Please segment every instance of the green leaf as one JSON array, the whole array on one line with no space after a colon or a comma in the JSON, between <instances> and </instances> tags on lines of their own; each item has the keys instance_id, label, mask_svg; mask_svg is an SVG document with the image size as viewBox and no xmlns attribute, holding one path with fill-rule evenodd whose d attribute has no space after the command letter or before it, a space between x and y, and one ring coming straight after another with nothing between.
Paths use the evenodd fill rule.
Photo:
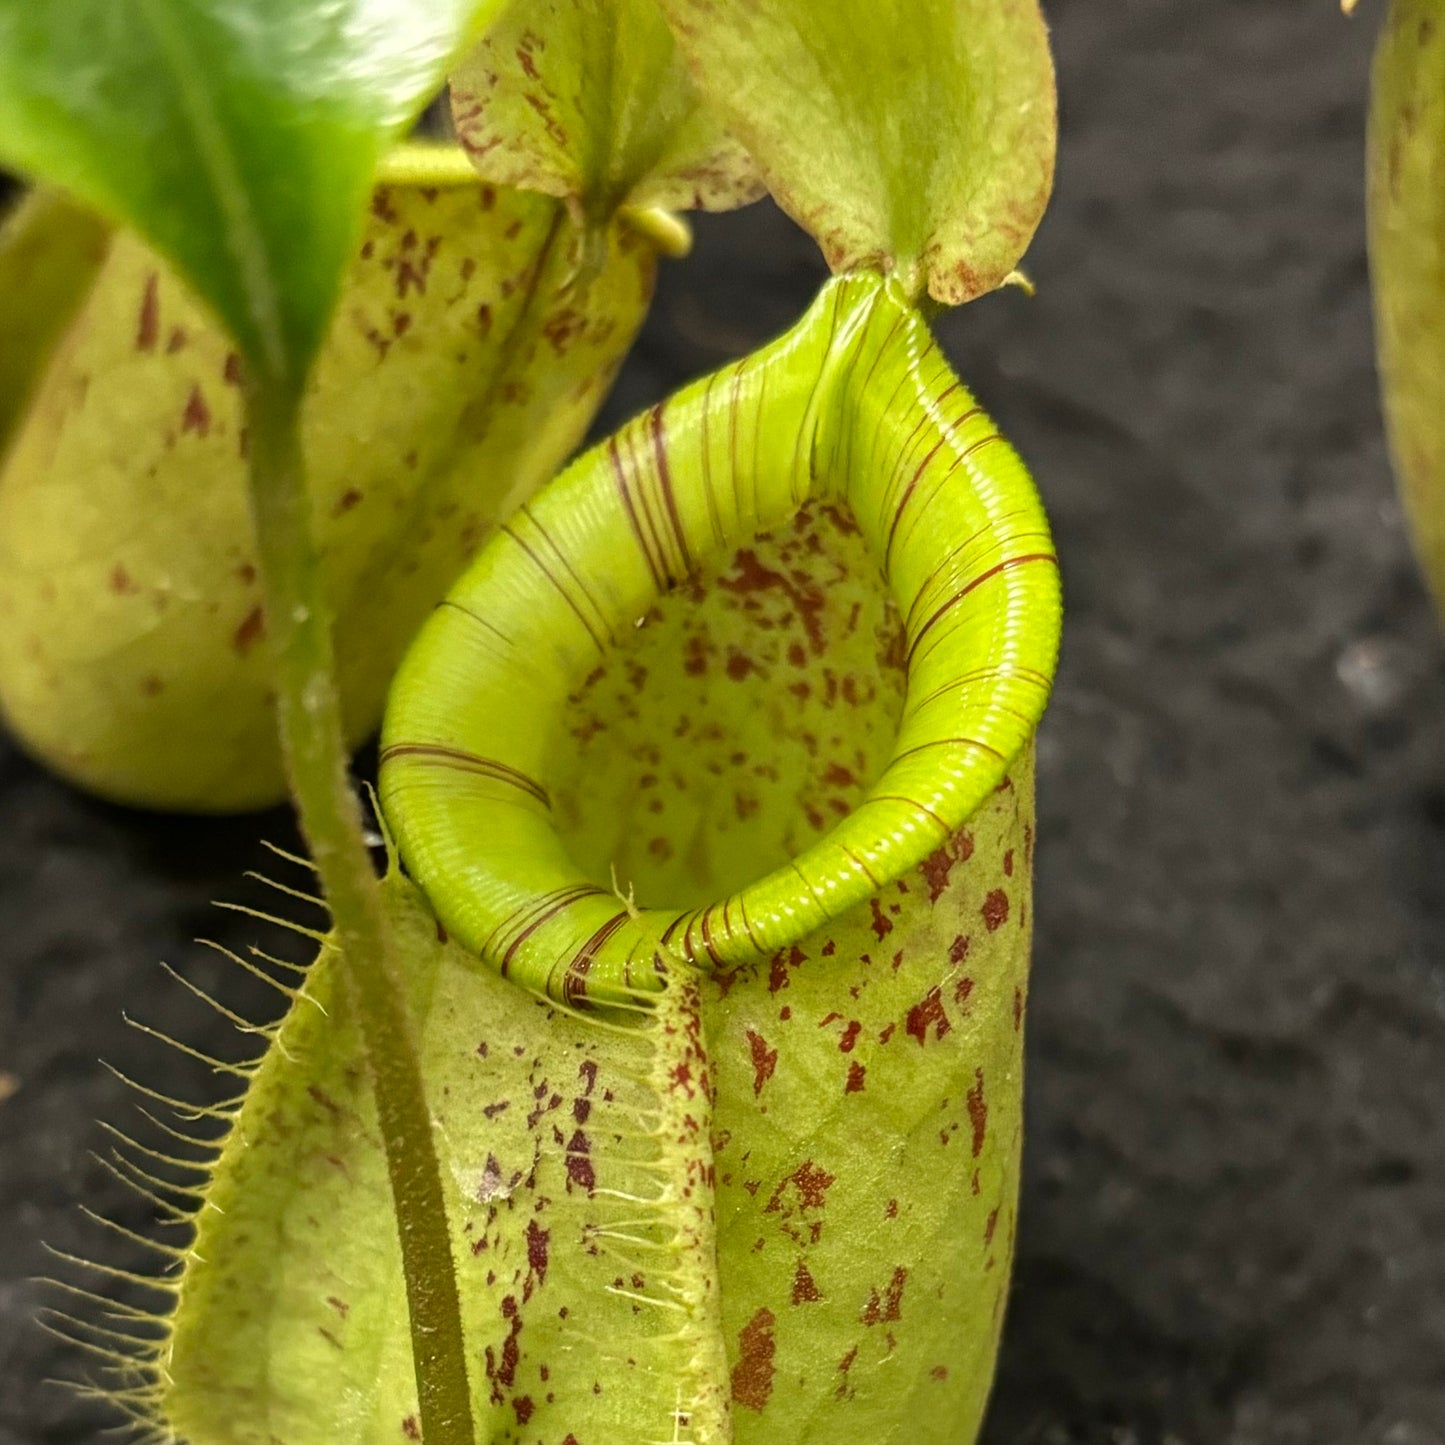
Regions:
<instances>
[{"instance_id":1,"label":"green leaf","mask_svg":"<svg viewBox=\"0 0 1445 1445\"><path fill-rule=\"evenodd\" d=\"M581 220L598 227L622 206L725 209L756 199L763 191L751 160L701 100L686 73L656 0L515 0L451 78L457 134L483 176L496 182L539 190L566 200Z\"/></svg>"},{"instance_id":2,"label":"green leaf","mask_svg":"<svg viewBox=\"0 0 1445 1445\"><path fill-rule=\"evenodd\" d=\"M999 285L1021 257L1043 213L1052 184L1056 126L1054 79L1043 17L1036 0L779 0L719 5L713 0L661 0L700 89L757 160L778 202L818 240L835 272L862 267L898 273L910 295L929 294L948 305L964 302Z\"/></svg>"},{"instance_id":3,"label":"green leaf","mask_svg":"<svg viewBox=\"0 0 1445 1445\"><path fill-rule=\"evenodd\" d=\"M91 211L72 202L60 191L43 187L24 197L0 229L0 317L4 318L4 346L0 350L0 460L4 453L51 355L76 309L84 300L106 251L110 228Z\"/></svg>"},{"instance_id":4,"label":"green leaf","mask_svg":"<svg viewBox=\"0 0 1445 1445\"><path fill-rule=\"evenodd\" d=\"M112 218L132 225L166 256L229 328L259 379L298 388L324 335L380 153L433 93L462 43L500 0L339 0L323 5L269 0L0 0L0 159L65 187Z\"/></svg>"},{"instance_id":5,"label":"green leaf","mask_svg":"<svg viewBox=\"0 0 1445 1445\"><path fill-rule=\"evenodd\" d=\"M254 534L246 499L247 432L235 348L188 287L133 233L121 230L40 386L0 478L0 705L26 747L83 787L134 805L213 811L265 806L285 796ZM378 188L308 387L302 427L313 519L335 608L339 676L350 744L374 732L392 673L411 636L488 532L548 478L579 443L646 311L656 267L654 248L626 224L613 225L605 262L586 288L564 289L572 228L556 200L482 184L458 150L404 156L411 182Z\"/></svg>"},{"instance_id":6,"label":"green leaf","mask_svg":"<svg viewBox=\"0 0 1445 1445\"><path fill-rule=\"evenodd\" d=\"M1369 242L1383 398L1395 471L1415 547L1438 608L1445 615L1445 243L1445 21L1435 0L1395 0L1386 22L1375 61L1368 147Z\"/></svg>"}]
</instances>

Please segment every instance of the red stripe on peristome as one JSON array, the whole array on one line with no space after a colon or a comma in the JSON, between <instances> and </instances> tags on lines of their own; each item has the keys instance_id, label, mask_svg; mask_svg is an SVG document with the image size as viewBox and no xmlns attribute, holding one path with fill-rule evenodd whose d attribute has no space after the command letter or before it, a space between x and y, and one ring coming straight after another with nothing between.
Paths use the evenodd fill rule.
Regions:
<instances>
[{"instance_id":1,"label":"red stripe on peristome","mask_svg":"<svg viewBox=\"0 0 1445 1445\"><path fill-rule=\"evenodd\" d=\"M649 414L649 423L660 490L669 520L676 538L685 576L692 573L693 565L676 499L669 464L664 406L658 403Z\"/></svg>"},{"instance_id":2,"label":"red stripe on peristome","mask_svg":"<svg viewBox=\"0 0 1445 1445\"><path fill-rule=\"evenodd\" d=\"M918 465L912 477L904 488L893 510L893 515L884 549L883 570L887 575L891 561L891 554L904 512L926 468L948 440L947 435L942 435L932 446ZM947 476L962 462L959 457L948 470Z\"/></svg>"},{"instance_id":3,"label":"red stripe on peristome","mask_svg":"<svg viewBox=\"0 0 1445 1445\"><path fill-rule=\"evenodd\" d=\"M917 469L897 504L884 553L884 569L886 573L891 563L891 554L904 511L927 467L939 450L952 438L946 433L931 450ZM1004 440L1001 434L993 433L971 444L962 452L957 454L947 468L943 480L949 477L972 456L975 451L991 443ZM960 423L978 412L979 408L975 408L961 419Z\"/></svg>"},{"instance_id":4,"label":"red stripe on peristome","mask_svg":"<svg viewBox=\"0 0 1445 1445\"><path fill-rule=\"evenodd\" d=\"M616 639L605 613L593 595L584 578L577 570L571 559L529 508L525 504L521 510L538 534L547 544L566 570L582 596L586 599L609 634L609 640L615 643Z\"/></svg>"},{"instance_id":5,"label":"red stripe on peristome","mask_svg":"<svg viewBox=\"0 0 1445 1445\"><path fill-rule=\"evenodd\" d=\"M790 499L799 506L806 497L811 495L816 477L815 469L818 422L816 413L818 398L824 391L827 379L827 370L825 366L814 379L809 391L807 401L798 415L806 425L800 426L795 440L790 477ZM828 337L823 349L824 356L830 355L837 335L838 318L841 310L842 288L838 288L829 318ZM802 452L806 440L806 465L803 465ZM800 493L799 477L804 479Z\"/></svg>"},{"instance_id":6,"label":"red stripe on peristome","mask_svg":"<svg viewBox=\"0 0 1445 1445\"><path fill-rule=\"evenodd\" d=\"M636 499L639 517L650 532L664 589L670 589L679 579L673 576L663 538L663 531L654 515L645 480L646 472L638 460L635 437L640 428L641 423L634 423L624 430L622 437L626 442L633 475L639 478Z\"/></svg>"},{"instance_id":7,"label":"red stripe on peristome","mask_svg":"<svg viewBox=\"0 0 1445 1445\"><path fill-rule=\"evenodd\" d=\"M901 803L926 815L950 837L958 825L950 825L929 807L913 799L900 795L884 795L878 794L864 800L863 807L870 803L893 802Z\"/></svg>"},{"instance_id":8,"label":"red stripe on peristome","mask_svg":"<svg viewBox=\"0 0 1445 1445\"><path fill-rule=\"evenodd\" d=\"M932 748L951 745L968 745L988 753L1002 763L1006 760L1003 753L989 744L970 737L946 737L933 740L904 750L895 755L894 762ZM1014 712L1015 717L1022 716Z\"/></svg>"},{"instance_id":9,"label":"red stripe on peristome","mask_svg":"<svg viewBox=\"0 0 1445 1445\"><path fill-rule=\"evenodd\" d=\"M564 587L560 584L547 566L533 550L509 524L504 524L500 530L518 545L529 559L543 575L551 586L566 603L582 625L599 652L606 652L603 642L576 602Z\"/></svg>"},{"instance_id":10,"label":"red stripe on peristome","mask_svg":"<svg viewBox=\"0 0 1445 1445\"><path fill-rule=\"evenodd\" d=\"M744 897L740 893L737 899L744 930L755 951L761 954L763 950L747 915Z\"/></svg>"},{"instance_id":11,"label":"red stripe on peristome","mask_svg":"<svg viewBox=\"0 0 1445 1445\"><path fill-rule=\"evenodd\" d=\"M700 440L700 451L702 466L702 479L708 505L709 516L714 537L720 547L724 544L725 538L713 483L711 459L711 424L712 394L714 383L719 373L714 372L709 375L705 384L701 411Z\"/></svg>"},{"instance_id":12,"label":"red stripe on peristome","mask_svg":"<svg viewBox=\"0 0 1445 1445\"><path fill-rule=\"evenodd\" d=\"M956 676L916 701L909 700L905 712L905 717L912 717L955 689L961 689L969 684L1012 677L1017 677L1044 690L1051 688L1051 680L1039 670L1016 664L996 664Z\"/></svg>"},{"instance_id":13,"label":"red stripe on peristome","mask_svg":"<svg viewBox=\"0 0 1445 1445\"><path fill-rule=\"evenodd\" d=\"M916 438L930 423L938 427L937 420L926 406L920 408L921 414L909 434L891 468L895 473L905 465L905 459L911 455ZM980 410L976 405L950 425L940 428L941 434L939 440L929 451L925 464L939 448L950 439L951 432ZM933 405L939 405L962 384L955 378L949 386L934 399ZM907 500L906 495L897 505L891 507L895 514L895 528L898 513ZM894 395L909 378L909 373L905 372ZM914 477L915 483L922 470L921 465ZM912 485L906 490L911 493Z\"/></svg>"},{"instance_id":14,"label":"red stripe on peristome","mask_svg":"<svg viewBox=\"0 0 1445 1445\"><path fill-rule=\"evenodd\" d=\"M968 536L950 547L919 585L904 619L905 632L912 627L915 613L923 599L938 578L940 573L982 538L995 539L1002 524L1015 518L1029 515L1028 509L1020 508L993 517ZM1046 531L1034 530L1011 534L1011 541L1016 543L1027 537L1039 537L1048 539L1050 534Z\"/></svg>"},{"instance_id":15,"label":"red stripe on peristome","mask_svg":"<svg viewBox=\"0 0 1445 1445\"><path fill-rule=\"evenodd\" d=\"M534 933L566 908L586 897L603 894L605 890L588 883L565 887L548 896L547 901L539 903L539 912L517 935L506 949L501 961L500 970L505 976L518 950Z\"/></svg>"},{"instance_id":16,"label":"red stripe on peristome","mask_svg":"<svg viewBox=\"0 0 1445 1445\"><path fill-rule=\"evenodd\" d=\"M741 497L737 489L738 463L738 420L740 413L740 399L743 368L741 362L733 368L728 406L729 429L728 442L728 453L730 464L730 475L733 487L734 505L738 512L742 513Z\"/></svg>"},{"instance_id":17,"label":"red stripe on peristome","mask_svg":"<svg viewBox=\"0 0 1445 1445\"><path fill-rule=\"evenodd\" d=\"M850 848L840 845L842 851L862 872L869 882L876 892L881 886L876 877L865 861Z\"/></svg>"},{"instance_id":18,"label":"red stripe on peristome","mask_svg":"<svg viewBox=\"0 0 1445 1445\"><path fill-rule=\"evenodd\" d=\"M1052 553L1033 553L1004 560L980 574L941 605L929 618L910 642L906 660L910 665L918 645L931 628L955 606L986 581L999 574L1017 567L1043 561L1057 565L1057 556Z\"/></svg>"},{"instance_id":19,"label":"red stripe on peristome","mask_svg":"<svg viewBox=\"0 0 1445 1445\"><path fill-rule=\"evenodd\" d=\"M603 923L579 949L568 966L568 973L584 976L590 972L592 963L600 949L619 931L629 917L628 912L624 911L613 916Z\"/></svg>"},{"instance_id":20,"label":"red stripe on peristome","mask_svg":"<svg viewBox=\"0 0 1445 1445\"><path fill-rule=\"evenodd\" d=\"M512 645L514 640L489 621L463 604L451 598L446 598L437 604L438 609L449 608L456 611L495 635L499 640L508 645Z\"/></svg>"},{"instance_id":21,"label":"red stripe on peristome","mask_svg":"<svg viewBox=\"0 0 1445 1445\"><path fill-rule=\"evenodd\" d=\"M710 916L712 910L708 909L702 913L700 921L700 929L702 936L704 948L716 967L721 967L723 962L714 945L711 937ZM691 925L689 925L689 935L691 930ZM692 956L690 949L688 956Z\"/></svg>"},{"instance_id":22,"label":"red stripe on peristome","mask_svg":"<svg viewBox=\"0 0 1445 1445\"><path fill-rule=\"evenodd\" d=\"M631 494L626 472L618 449L616 435L608 440L607 446L616 484L633 532L646 562L655 587L660 593L663 589L663 580L644 536Z\"/></svg>"},{"instance_id":23,"label":"red stripe on peristome","mask_svg":"<svg viewBox=\"0 0 1445 1445\"><path fill-rule=\"evenodd\" d=\"M692 952L691 941L692 924L699 916L698 911L679 913L663 931L660 937L661 944L670 948L675 934L686 923L680 948L684 959L691 964L696 962Z\"/></svg>"},{"instance_id":24,"label":"red stripe on peristome","mask_svg":"<svg viewBox=\"0 0 1445 1445\"><path fill-rule=\"evenodd\" d=\"M550 795L543 785L519 770L498 760L485 758L462 749L439 744L399 743L383 748L379 760L383 764L399 758L408 757L478 774L513 786L527 793L550 810L551 806Z\"/></svg>"}]
</instances>

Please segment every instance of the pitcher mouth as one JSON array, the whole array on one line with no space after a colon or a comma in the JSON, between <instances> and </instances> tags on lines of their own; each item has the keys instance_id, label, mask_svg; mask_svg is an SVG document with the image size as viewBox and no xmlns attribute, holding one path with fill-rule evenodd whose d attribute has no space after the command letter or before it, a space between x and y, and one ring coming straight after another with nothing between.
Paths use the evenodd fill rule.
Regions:
<instances>
[{"instance_id":1,"label":"pitcher mouth","mask_svg":"<svg viewBox=\"0 0 1445 1445\"><path fill-rule=\"evenodd\" d=\"M854 908L922 862L989 797L1038 726L1053 678L1061 620L1057 564L1044 513L1023 464L949 368L920 317L891 284L868 274L831 281L800 323L770 347L691 386L579 459L495 535L418 636L393 686L383 737L381 796L402 857L448 931L505 973L557 999L604 998L650 987L666 955L709 969L762 961ZM793 516L807 501L828 502L851 515L903 623L906 695L891 758L865 796L812 845L728 895L697 908L634 908L583 874L572 860L555 818L545 736L580 684L662 595Z\"/></svg>"}]
</instances>

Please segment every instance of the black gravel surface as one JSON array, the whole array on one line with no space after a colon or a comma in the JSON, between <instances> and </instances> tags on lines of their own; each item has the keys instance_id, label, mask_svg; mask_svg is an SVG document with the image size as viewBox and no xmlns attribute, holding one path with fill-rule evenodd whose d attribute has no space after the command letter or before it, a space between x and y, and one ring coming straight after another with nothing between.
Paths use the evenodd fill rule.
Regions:
<instances>
[{"instance_id":1,"label":"black gravel surface","mask_svg":"<svg viewBox=\"0 0 1445 1445\"><path fill-rule=\"evenodd\" d=\"M1070 618L1057 694L1041 739L1036 978L1030 1014L1028 1151L1016 1283L986 1445L1445 1445L1445 657L1391 491L1373 373L1361 192L1366 77L1378 3L1350 24L1328 0L1055 0L1063 137L1057 198L1027 264L1040 294L1000 293L947 318L940 326L956 362L1036 468L1064 559ZM40 1380L75 1363L34 1325L43 1239L65 1250L94 1246L82 1199L140 1229L150 1221L87 1154L104 1143L95 1121L134 1118L125 1089L96 1061L219 1096L226 1077L181 1078L121 1011L212 1049L235 1050L228 1028L159 972L164 958L254 1014L271 1004L189 940L200 932L234 945L256 937L259 925L209 908L212 897L258 901L259 836L288 841L286 816L211 822L142 817L82 799L0 745L0 1445L90 1441L100 1417ZM802 310L822 275L813 245L767 206L699 223L695 258L668 268L653 316L609 409L612 422L780 330Z\"/></svg>"}]
</instances>

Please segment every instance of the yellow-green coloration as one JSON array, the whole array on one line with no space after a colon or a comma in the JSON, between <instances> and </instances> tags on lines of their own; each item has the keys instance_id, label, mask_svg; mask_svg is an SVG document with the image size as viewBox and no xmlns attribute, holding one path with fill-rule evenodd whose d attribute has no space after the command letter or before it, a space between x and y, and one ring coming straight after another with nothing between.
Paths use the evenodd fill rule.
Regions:
<instances>
[{"instance_id":1,"label":"yellow-green coloration","mask_svg":"<svg viewBox=\"0 0 1445 1445\"><path fill-rule=\"evenodd\" d=\"M1370 252L1382 388L1395 471L1421 565L1439 608L1445 610L1445 17L1435 0L1394 0L1376 55L1369 134L1368 195Z\"/></svg>"},{"instance_id":2,"label":"yellow-green coloration","mask_svg":"<svg viewBox=\"0 0 1445 1445\"><path fill-rule=\"evenodd\" d=\"M394 694L383 773L387 815L423 897L396 872L376 891L345 777L325 593L310 547L292 404L318 348L378 146L408 115L471 4L436 5L414 51L356 22L359 0L343 0L284 24L290 0L104 0L125 32L106 50L105 93L66 88L83 66L48 9L0 0L0 132L19 158L135 222L226 321L247 363L252 477L291 777L336 922L242 1101L199 1193L195 1247L175 1250L161 1343L131 1346L89 1324L141 1422L192 1445L701 1442L966 1441L975 1431L991 1374L1013 1233L1032 836L1031 748L1058 647L1058 586L1048 529L1023 466L949 371L914 306L923 294L963 300L1003 277L1030 235L1051 174L1053 103L1043 28L1032 3L860 7L666 5L700 90L755 150L773 185L845 273L787 338L648 414L570 470L495 535L413 649ZM458 77L462 130L479 166L519 163L583 238L554 248L563 283L598 285L617 206L665 197L674 183L709 201L749 193L736 148L700 117L657 19L631 6L536 5L504 12L490 70ZM140 72L159 79L133 108L115 102ZM137 135L181 137L152 168ZM159 328L182 303L156 283ZM98 17L101 0L76 0L67 17Z\"/></svg>"},{"instance_id":3,"label":"yellow-green coloration","mask_svg":"<svg viewBox=\"0 0 1445 1445\"><path fill-rule=\"evenodd\" d=\"M911 299L927 294L946 304L963 303L1002 284L1021 256L1043 213L1052 183L1056 130L1053 72L1044 20L1036 0L764 0L760 3L719 3L715 0L661 0L699 89L755 159L777 201L816 237L834 271L867 268L895 274Z\"/></svg>"},{"instance_id":4,"label":"yellow-green coloration","mask_svg":"<svg viewBox=\"0 0 1445 1445\"><path fill-rule=\"evenodd\" d=\"M826 1445L842 1439L968 1445L978 1432L992 1379L1014 1252L1021 1141L1022 1033L1031 940L1032 746L1012 764L1007 783L925 862L887 881L875 897L774 956L708 983L703 1010L718 1088L714 1135L723 1313L738 1445Z\"/></svg>"},{"instance_id":5,"label":"yellow-green coloration","mask_svg":"<svg viewBox=\"0 0 1445 1445\"><path fill-rule=\"evenodd\" d=\"M449 66L501 8L501 0L390 0L380 12L371 0L334 0L323 7L273 0L175 5L163 0L69 0L63 5L0 0L0 156L7 165L61 185L108 217L136 227L212 307L249 361L254 378L297 393L326 334L357 233L360 213L382 155L436 91Z\"/></svg>"},{"instance_id":6,"label":"yellow-green coloration","mask_svg":"<svg viewBox=\"0 0 1445 1445\"><path fill-rule=\"evenodd\" d=\"M1025 754L962 831L863 906L767 960L700 982L709 1058L691 1037L687 990L655 1012L603 1016L562 1013L505 981L455 942L441 943L425 902L395 873L385 886L404 961L450 1208L482 1441L678 1441L821 1445L840 1439L968 1442L987 1398L1017 1218L1021 1026L1029 942L1031 770ZM195 1445L405 1444L415 1407L394 1236L361 1058L332 953L323 951L253 1081L209 1180L171 1334L131 1377L128 1404ZM610 683L669 656L654 639L698 632L711 611L739 643L759 643L786 609L779 598L761 619L728 612L723 591L700 604L680 594L641 649L617 656ZM836 564L855 555L835 530L807 525L757 545L758 560L787 567L825 538ZM598 731L594 762L613 791L631 782L645 813L645 763ZM725 663L708 682L721 722L728 697L756 703L757 691L726 677ZM841 680L868 670L871 637L855 633L837 660ZM662 742L688 706L659 680L655 735ZM730 785L759 786L751 768L733 768ZM718 1097L708 1130L709 1067Z\"/></svg>"},{"instance_id":7,"label":"yellow-green coloration","mask_svg":"<svg viewBox=\"0 0 1445 1445\"><path fill-rule=\"evenodd\" d=\"M381 794L404 859L449 930L553 998L606 997L613 986L645 987L662 936L681 957L704 966L739 964L788 945L842 915L933 851L974 812L1033 733L1052 678L1060 618L1057 573L1046 521L1023 465L949 369L920 317L901 301L894 285L864 274L831 282L800 325L771 347L688 388L579 460L504 527L422 630L394 684L383 735ZM644 622L660 596L794 515L805 502L835 505L851 518L900 618L908 693L890 749L845 765L867 778L867 793L808 837L798 825L765 846L701 813L672 845L706 879L728 878L728 888L694 886L633 918L620 913L595 862L589 876L560 837L553 796L582 793L568 721L576 692L617 643ZM798 712L797 698L779 697L751 740L763 745ZM815 644L803 661L820 668L828 661Z\"/></svg>"},{"instance_id":8,"label":"yellow-green coloration","mask_svg":"<svg viewBox=\"0 0 1445 1445\"><path fill-rule=\"evenodd\" d=\"M951 373L920 319L876 276L834 281L799 327L769 349L690 388L575 464L505 527L423 631L397 679L384 736L383 798L403 856L449 930L504 973L560 998L612 998L696 963L717 1092L714 1147L723 1323L735 1439L778 1445L849 1438L968 1441L982 1417L1002 1315L1015 1219L1032 854L1032 736L1052 677L1058 629L1057 577L1047 526L1020 462Z\"/></svg>"},{"instance_id":9,"label":"yellow-green coloration","mask_svg":"<svg viewBox=\"0 0 1445 1445\"><path fill-rule=\"evenodd\" d=\"M1007 1287L1016 1215L1022 1032L1031 930L1032 766L1027 748L959 831L830 923L704 980L704 1014L717 1091L714 1132L722 1300L736 1440L763 1445L914 1438L945 1445L971 1440L987 1395ZM747 882L772 859L799 851L860 802L887 760L905 697L900 624L864 542L838 513L812 508L667 597L566 707L554 801L561 838L591 878L617 878L640 901L696 902Z\"/></svg>"},{"instance_id":10,"label":"yellow-green coloration","mask_svg":"<svg viewBox=\"0 0 1445 1445\"><path fill-rule=\"evenodd\" d=\"M0 348L0 459L25 410L36 383L77 307L84 301L105 254L109 227L101 220L57 190L40 188L25 196L0 228L0 305L4 343Z\"/></svg>"},{"instance_id":11,"label":"yellow-green coloration","mask_svg":"<svg viewBox=\"0 0 1445 1445\"><path fill-rule=\"evenodd\" d=\"M678 209L727 209L757 198L764 192L752 160L701 99L684 71L669 29L655 0L513 0L451 80L456 131L484 178L538 190L565 200L595 252L595 238L613 212L624 205Z\"/></svg>"},{"instance_id":12,"label":"yellow-green coloration","mask_svg":"<svg viewBox=\"0 0 1445 1445\"><path fill-rule=\"evenodd\" d=\"M443 943L420 895L395 871L384 884L433 1113L456 1256L479 1442L590 1440L679 1442L726 1440L727 1392L719 1316L711 1196L705 1175L710 1108L697 1023L696 986L687 982L611 1020L565 1014L504 981L458 945ZM178 1302L172 1331L114 1383L139 1424L163 1427L193 1445L404 1445L417 1437L416 1395L391 1202L360 1041L332 946L324 942L237 1110L218 1158L199 1183L205 1194L183 1270L166 1281Z\"/></svg>"},{"instance_id":13,"label":"yellow-green coloration","mask_svg":"<svg viewBox=\"0 0 1445 1445\"><path fill-rule=\"evenodd\" d=\"M399 683L394 711L409 727L457 707L456 686L506 682L512 709L457 719L456 746L490 746L494 767L419 752L390 726L389 821L461 938L438 928L427 902L394 868L385 886L436 1137L457 1264L478 1440L822 1445L840 1438L959 1445L974 1438L993 1370L1016 1223L1023 1023L1031 921L1032 736L1054 666L1058 586L1046 527L1023 467L947 369L920 319L878 277L834 281L794 333L649 415L582 459L492 541L439 614L463 626L448 663L433 625ZM128 1400L193 1445L384 1445L415 1439L415 1393L383 1163L338 958L326 941L234 1116L205 1188L194 1247L171 1282L178 1308L163 1341L144 1356ZM545 878L504 927L477 941L460 901L429 876L416 830L435 826L459 795L535 818L541 831L490 823L479 856L513 872L566 866L595 890L579 902ZM506 552L530 553L573 602L620 597L618 636L588 653L569 603L562 613L529 591L494 593ZM540 738L550 811L531 811L498 747ZM498 633L513 632L535 671L572 678L552 712L540 712ZM613 1001L580 1014L516 986L546 980L556 996L584 982ZM807 884L845 838L870 878ZM776 900L750 919L761 947L726 929L725 896ZM587 972L539 966L533 950L583 952ZM645 939L648 993L622 982ZM610 481L578 498L599 457ZM667 466L680 529L668 532ZM701 971L678 956L689 929Z\"/></svg>"},{"instance_id":14,"label":"yellow-green coloration","mask_svg":"<svg viewBox=\"0 0 1445 1445\"><path fill-rule=\"evenodd\" d=\"M271 804L284 795L262 600L246 497L246 446L240 360L194 298L133 234L117 232L95 285L53 361L0 478L0 700L13 730L36 753L82 785L121 801L168 808L235 809ZM569 221L556 201L480 183L470 171L446 170L444 151L414 184L381 187L309 392L304 424L313 517L337 619L336 641L347 732L353 745L376 728L385 690L405 643L493 524L553 472L582 436L645 312L655 269L655 248L625 222L612 225L605 267L584 287L567 287Z\"/></svg>"}]
</instances>

